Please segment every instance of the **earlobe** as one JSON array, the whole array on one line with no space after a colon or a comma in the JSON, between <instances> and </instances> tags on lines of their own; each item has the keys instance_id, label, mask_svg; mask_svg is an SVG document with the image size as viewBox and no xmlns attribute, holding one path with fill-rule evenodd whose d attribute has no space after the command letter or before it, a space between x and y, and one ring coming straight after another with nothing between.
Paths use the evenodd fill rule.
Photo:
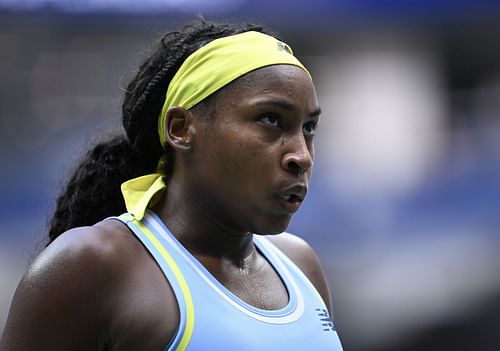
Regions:
<instances>
[{"instance_id":1,"label":"earlobe","mask_svg":"<svg viewBox=\"0 0 500 351\"><path fill-rule=\"evenodd\" d=\"M181 107L174 107L169 109L166 116L166 139L168 144L173 148L179 150L189 150L191 146L192 134L192 130L191 126L193 117L191 112Z\"/></svg>"}]
</instances>

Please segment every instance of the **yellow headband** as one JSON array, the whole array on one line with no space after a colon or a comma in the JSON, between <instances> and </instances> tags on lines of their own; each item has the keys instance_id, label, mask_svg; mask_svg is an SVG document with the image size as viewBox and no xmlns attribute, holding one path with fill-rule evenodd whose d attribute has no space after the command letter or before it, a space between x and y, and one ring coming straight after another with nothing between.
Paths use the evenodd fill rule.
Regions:
<instances>
[{"instance_id":1,"label":"yellow headband","mask_svg":"<svg viewBox=\"0 0 500 351\"><path fill-rule=\"evenodd\" d=\"M286 64L298 66L309 74L307 70L297 58L293 56L291 48L286 44L271 36L258 32L251 31L214 40L191 54L183 63L171 81L168 87L164 104L158 120L158 127L159 135L162 146L166 146L165 134L166 116L169 109L175 106L189 109L229 83L241 76L256 69L275 64Z\"/></svg>"},{"instance_id":2,"label":"yellow headband","mask_svg":"<svg viewBox=\"0 0 500 351\"><path fill-rule=\"evenodd\" d=\"M169 109L175 106L189 109L237 78L253 70L267 66L279 64L295 65L301 68L310 76L307 70L293 54L289 46L273 37L259 32L251 31L214 40L191 54L183 63L171 81L167 90L165 102L158 120L158 128L161 145L166 148L165 132L166 116ZM155 201L166 187L161 174L156 173L139 177L125 182L120 186L125 200L127 211L133 214L138 220L142 219L146 210L150 203Z\"/></svg>"}]
</instances>

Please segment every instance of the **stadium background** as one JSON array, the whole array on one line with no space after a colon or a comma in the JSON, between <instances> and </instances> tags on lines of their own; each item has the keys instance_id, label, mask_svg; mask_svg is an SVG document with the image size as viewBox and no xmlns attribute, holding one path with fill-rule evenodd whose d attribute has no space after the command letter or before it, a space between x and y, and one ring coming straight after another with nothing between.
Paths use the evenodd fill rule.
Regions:
<instances>
[{"instance_id":1,"label":"stadium background","mask_svg":"<svg viewBox=\"0 0 500 351\"><path fill-rule=\"evenodd\" d=\"M0 0L0 289L0 331L4 324L12 294L23 272L41 247L54 200L75 160L89 142L119 126L121 93L147 48L164 31L201 15L210 20L248 21L266 24L279 32L311 70L324 111L317 140L317 157L310 195L289 229L309 240L319 253L333 289L335 320L346 350L496 350L500 341L500 105L500 7L497 1L410 1L370 0L334 1L194 0L184 1L80 0Z\"/></svg>"}]
</instances>

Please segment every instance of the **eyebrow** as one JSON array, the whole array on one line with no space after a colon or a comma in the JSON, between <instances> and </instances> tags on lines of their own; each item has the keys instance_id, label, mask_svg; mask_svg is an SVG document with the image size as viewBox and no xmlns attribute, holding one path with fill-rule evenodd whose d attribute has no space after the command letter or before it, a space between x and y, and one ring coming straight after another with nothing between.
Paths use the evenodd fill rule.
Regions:
<instances>
[{"instance_id":1,"label":"eyebrow","mask_svg":"<svg viewBox=\"0 0 500 351\"><path fill-rule=\"evenodd\" d=\"M291 111L295 110L295 109L294 105L284 100L272 99L268 100L264 100L258 101L254 104L259 105L270 105L284 110ZM307 115L309 116L307 117L316 117L320 115L322 111L319 107Z\"/></svg>"}]
</instances>

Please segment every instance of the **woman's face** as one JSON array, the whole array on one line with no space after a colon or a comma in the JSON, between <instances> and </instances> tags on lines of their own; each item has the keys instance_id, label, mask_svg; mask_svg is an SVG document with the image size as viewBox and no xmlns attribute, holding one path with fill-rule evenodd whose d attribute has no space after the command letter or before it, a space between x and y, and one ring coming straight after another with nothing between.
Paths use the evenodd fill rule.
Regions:
<instances>
[{"instance_id":1,"label":"woman's face","mask_svg":"<svg viewBox=\"0 0 500 351\"><path fill-rule=\"evenodd\" d=\"M197 118L198 130L192 152L192 173L197 175L195 187L199 193L199 197L214 219L226 228L263 234L275 234L286 230L292 216L298 209L305 196L311 176L314 156L314 130L318 121L320 110L312 81L302 69L289 65L274 65L251 72L235 81L216 95L213 119Z\"/></svg>"}]
</instances>

